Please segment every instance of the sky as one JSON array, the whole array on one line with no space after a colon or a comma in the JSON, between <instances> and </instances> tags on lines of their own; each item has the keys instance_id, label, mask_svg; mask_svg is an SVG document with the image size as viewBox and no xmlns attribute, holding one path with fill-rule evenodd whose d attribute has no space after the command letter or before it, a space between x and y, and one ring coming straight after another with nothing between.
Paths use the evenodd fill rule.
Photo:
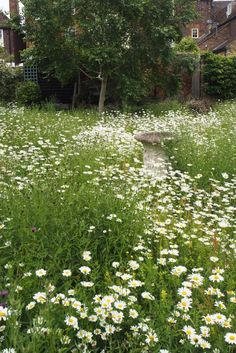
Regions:
<instances>
[{"instance_id":1,"label":"sky","mask_svg":"<svg viewBox=\"0 0 236 353\"><path fill-rule=\"evenodd\" d=\"M1 9L7 12L9 11L9 0L0 0L0 9ZM226 0L213 0L216 1L228 1Z\"/></svg>"}]
</instances>

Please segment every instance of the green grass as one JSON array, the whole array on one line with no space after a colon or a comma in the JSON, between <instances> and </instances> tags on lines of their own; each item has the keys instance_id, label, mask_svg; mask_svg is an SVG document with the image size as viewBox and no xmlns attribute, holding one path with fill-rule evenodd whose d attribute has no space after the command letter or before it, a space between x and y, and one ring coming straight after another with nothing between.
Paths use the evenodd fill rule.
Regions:
<instances>
[{"instance_id":1,"label":"green grass","mask_svg":"<svg viewBox=\"0 0 236 353\"><path fill-rule=\"evenodd\" d=\"M235 333L235 250L236 246L233 202L235 186L234 171L234 157L235 138L233 134L236 105L231 103L206 116L193 116L184 111L170 111L157 117L153 114L112 114L102 117L86 111L58 112L51 110L25 110L0 108L0 274L0 302L7 305L8 313L0 306L0 353L77 353L87 352L125 353L162 352L185 353L207 351L233 353L236 345L227 343L226 333ZM178 138L166 147L173 163L178 170L161 181L144 173L140 168L142 164L142 146L132 138L135 132L158 129L172 131ZM198 335L205 325L205 315L212 315L213 324L209 326L209 335L201 336L200 346L183 332L184 326L191 326ZM185 310L181 303L180 287L191 288L190 307ZM40 278L35 272L43 268L47 273ZM183 266L183 273L176 276L176 266ZM221 321L215 319L217 312L225 315ZM63 270L71 270L71 276L63 276ZM223 277L211 278L216 270ZM83 266L92 271L86 275L83 271ZM193 279L194 273L199 277L199 281ZM209 349L203 349L204 344L210 345ZM79 325L71 326L74 319ZM3 290L7 290L9 295L4 295Z\"/></svg>"},{"instance_id":2,"label":"green grass","mask_svg":"<svg viewBox=\"0 0 236 353\"><path fill-rule=\"evenodd\" d=\"M168 146L168 152L169 156L173 156L174 163L174 167L183 171L187 171L192 177L202 173L202 176L199 180L199 185L208 189L209 183L209 178L214 178L218 180L222 180L224 175L232 176L236 170L236 122L236 107L235 103L225 103L216 107L213 112L207 115L194 124L190 121L181 127L177 138Z\"/></svg>"}]
</instances>

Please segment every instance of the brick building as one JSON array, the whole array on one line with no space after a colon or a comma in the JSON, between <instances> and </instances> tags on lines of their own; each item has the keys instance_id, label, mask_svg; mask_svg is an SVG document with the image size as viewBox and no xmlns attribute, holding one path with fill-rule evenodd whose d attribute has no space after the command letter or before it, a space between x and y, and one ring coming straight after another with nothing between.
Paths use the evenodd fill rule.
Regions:
<instances>
[{"instance_id":1,"label":"brick building","mask_svg":"<svg viewBox=\"0 0 236 353\"><path fill-rule=\"evenodd\" d=\"M212 25L210 31L198 40L198 44L201 50L209 50L217 54L225 55L236 54L236 1L219 1L214 4L212 11Z\"/></svg>"},{"instance_id":2,"label":"brick building","mask_svg":"<svg viewBox=\"0 0 236 353\"><path fill-rule=\"evenodd\" d=\"M7 53L11 56L11 63L17 65L20 63L20 51L24 49L26 47L25 46L21 37L21 36L11 29L11 26L9 22L9 17L2 11L0 11L0 46L5 48ZM9 0L9 9L10 17L14 16L19 14L19 5L18 0Z\"/></svg>"},{"instance_id":3,"label":"brick building","mask_svg":"<svg viewBox=\"0 0 236 353\"><path fill-rule=\"evenodd\" d=\"M214 52L214 53L226 55L236 53L236 0L225 1L205 0L196 0L196 7L199 17L196 21L190 23L184 28L183 33L184 36L189 36L196 39L201 50L209 50Z\"/></svg>"},{"instance_id":4,"label":"brick building","mask_svg":"<svg viewBox=\"0 0 236 353\"><path fill-rule=\"evenodd\" d=\"M202 36L209 31L210 22L211 18L212 10L212 0L197 0L196 3L196 9L199 16L195 21L188 24L182 31L184 36L193 37L191 38L197 39Z\"/></svg>"}]
</instances>

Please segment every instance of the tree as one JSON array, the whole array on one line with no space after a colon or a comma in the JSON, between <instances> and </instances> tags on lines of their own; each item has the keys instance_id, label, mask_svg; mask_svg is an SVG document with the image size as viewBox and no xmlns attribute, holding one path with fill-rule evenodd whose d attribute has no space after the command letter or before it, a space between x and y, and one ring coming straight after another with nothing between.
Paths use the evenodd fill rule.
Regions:
<instances>
[{"instance_id":1,"label":"tree","mask_svg":"<svg viewBox=\"0 0 236 353\"><path fill-rule=\"evenodd\" d=\"M116 77L117 82L142 82L146 74L151 72L158 62L166 62L171 56L173 42L179 41L180 35L180 27L193 18L193 0L86 0L34 0L24 0L26 23L25 27L27 38L33 45L30 51L30 57L35 59L46 73L52 73L63 82L78 75L81 70L90 77L95 77L101 81L99 104L99 112L103 112L108 80Z\"/></svg>"}]
</instances>

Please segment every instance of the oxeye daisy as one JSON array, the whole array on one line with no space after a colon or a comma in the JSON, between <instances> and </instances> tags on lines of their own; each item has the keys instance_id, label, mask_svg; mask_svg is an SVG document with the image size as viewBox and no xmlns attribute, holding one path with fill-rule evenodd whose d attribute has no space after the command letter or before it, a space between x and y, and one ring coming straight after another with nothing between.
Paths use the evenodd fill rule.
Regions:
<instances>
[{"instance_id":1,"label":"oxeye daisy","mask_svg":"<svg viewBox=\"0 0 236 353\"><path fill-rule=\"evenodd\" d=\"M37 277L42 277L46 275L47 271L43 269L38 269L40 270L36 270L35 273Z\"/></svg>"},{"instance_id":2,"label":"oxeye daisy","mask_svg":"<svg viewBox=\"0 0 236 353\"><path fill-rule=\"evenodd\" d=\"M236 344L236 333L227 333L224 337L226 342L230 344Z\"/></svg>"}]
</instances>

